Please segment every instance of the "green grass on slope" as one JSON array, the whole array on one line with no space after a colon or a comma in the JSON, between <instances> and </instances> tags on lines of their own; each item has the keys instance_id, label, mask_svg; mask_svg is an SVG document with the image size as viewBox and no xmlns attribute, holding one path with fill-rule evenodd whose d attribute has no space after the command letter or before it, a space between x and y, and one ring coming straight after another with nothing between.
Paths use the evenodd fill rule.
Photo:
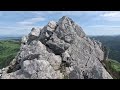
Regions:
<instances>
[{"instance_id":1,"label":"green grass on slope","mask_svg":"<svg viewBox=\"0 0 120 90\"><path fill-rule=\"evenodd\" d=\"M105 62L107 71L111 74L114 79L120 79L120 63L115 60L110 59Z\"/></svg>"},{"instance_id":2,"label":"green grass on slope","mask_svg":"<svg viewBox=\"0 0 120 90\"><path fill-rule=\"evenodd\" d=\"M109 62L111 66L111 68L113 68L116 72L120 72L120 63L114 60L109 60Z\"/></svg>"},{"instance_id":3,"label":"green grass on slope","mask_svg":"<svg viewBox=\"0 0 120 90\"><path fill-rule=\"evenodd\" d=\"M1 39L0 44L0 68L6 67L8 64L9 66L9 64L14 58L19 50L20 46L20 43L16 41L7 41L9 40L2 41Z\"/></svg>"}]
</instances>

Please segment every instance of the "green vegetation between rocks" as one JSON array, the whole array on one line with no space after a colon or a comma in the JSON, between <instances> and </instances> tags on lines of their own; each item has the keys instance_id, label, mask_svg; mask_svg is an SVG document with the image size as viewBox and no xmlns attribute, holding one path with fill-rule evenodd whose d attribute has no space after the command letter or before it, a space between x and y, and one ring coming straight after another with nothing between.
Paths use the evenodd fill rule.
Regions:
<instances>
[{"instance_id":1,"label":"green vegetation between rocks","mask_svg":"<svg viewBox=\"0 0 120 90\"><path fill-rule=\"evenodd\" d=\"M13 60L20 48L20 42L19 41L11 40L0 40L0 69L7 66L8 64L9 66L9 63Z\"/></svg>"},{"instance_id":2,"label":"green vegetation between rocks","mask_svg":"<svg viewBox=\"0 0 120 90\"><path fill-rule=\"evenodd\" d=\"M105 64L105 66L107 70L111 75L114 79L120 79L120 63L118 61L110 59L109 59L104 62Z\"/></svg>"}]
</instances>

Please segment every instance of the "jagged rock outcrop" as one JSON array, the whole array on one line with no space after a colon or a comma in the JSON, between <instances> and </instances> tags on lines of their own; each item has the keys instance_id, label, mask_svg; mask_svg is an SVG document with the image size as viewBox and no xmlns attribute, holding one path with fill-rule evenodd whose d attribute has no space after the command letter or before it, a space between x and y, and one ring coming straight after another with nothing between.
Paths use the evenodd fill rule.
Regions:
<instances>
[{"instance_id":1,"label":"jagged rock outcrop","mask_svg":"<svg viewBox=\"0 0 120 90\"><path fill-rule=\"evenodd\" d=\"M41 29L37 29L33 28L28 36L25 36L22 38L20 51L18 53L14 60L11 62L9 66L0 70L0 75L1 79L112 79L111 75L108 73L104 67L101 62L105 59L105 53L101 43L97 41L93 40L92 40L88 37L87 36L79 25L78 25L71 19L68 17L64 16L57 22L51 21L45 26Z\"/></svg>"}]
</instances>

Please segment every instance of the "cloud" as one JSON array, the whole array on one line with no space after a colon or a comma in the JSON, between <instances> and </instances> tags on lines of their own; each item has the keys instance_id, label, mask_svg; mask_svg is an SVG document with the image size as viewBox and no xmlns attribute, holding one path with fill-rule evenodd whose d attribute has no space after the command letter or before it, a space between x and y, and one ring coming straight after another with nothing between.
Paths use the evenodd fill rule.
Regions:
<instances>
[{"instance_id":1,"label":"cloud","mask_svg":"<svg viewBox=\"0 0 120 90\"><path fill-rule=\"evenodd\" d=\"M86 27L88 27L95 28L104 27L108 28L106 27L115 28L120 28L120 25L93 25L89 26Z\"/></svg>"},{"instance_id":2,"label":"cloud","mask_svg":"<svg viewBox=\"0 0 120 90\"><path fill-rule=\"evenodd\" d=\"M120 35L120 30L117 29L117 28L113 30L110 29L110 30L106 28L107 29L102 30L104 29L100 29L88 30L85 31L87 35L97 35L95 36L104 35ZM119 29L120 29L120 28L119 27Z\"/></svg>"},{"instance_id":3,"label":"cloud","mask_svg":"<svg viewBox=\"0 0 120 90\"><path fill-rule=\"evenodd\" d=\"M84 30L87 35L119 35L120 33L120 27L105 27L93 28L89 28L85 27Z\"/></svg>"},{"instance_id":4,"label":"cloud","mask_svg":"<svg viewBox=\"0 0 120 90\"><path fill-rule=\"evenodd\" d=\"M45 18L41 17L37 17L29 19L19 22L18 23L22 25L32 25L36 23L41 21L45 21Z\"/></svg>"},{"instance_id":5,"label":"cloud","mask_svg":"<svg viewBox=\"0 0 120 90\"><path fill-rule=\"evenodd\" d=\"M32 26L34 25L28 26L24 26L19 25L15 26L10 26L4 27L6 26L0 26L0 30L10 30L8 31L13 30L20 30L27 29L31 30L33 27L38 28L43 28L43 26ZM2 33L2 32L1 31L1 33Z\"/></svg>"},{"instance_id":6,"label":"cloud","mask_svg":"<svg viewBox=\"0 0 120 90\"><path fill-rule=\"evenodd\" d=\"M120 21L120 11L108 11L106 12L105 12L100 15L104 20L111 21Z\"/></svg>"},{"instance_id":7,"label":"cloud","mask_svg":"<svg viewBox=\"0 0 120 90\"><path fill-rule=\"evenodd\" d=\"M55 20L56 21L63 16L67 16L71 18L83 28L87 35L90 34L105 34L103 35L109 34L113 34L120 33L120 16L120 12L118 11L8 11L2 12L1 10L0 15L0 29L1 35L4 34L4 35L9 34L13 35L22 34L26 34L26 35L30 32L31 28L36 27L41 27L45 25L51 20ZM39 26L40 25L42 26Z\"/></svg>"},{"instance_id":8,"label":"cloud","mask_svg":"<svg viewBox=\"0 0 120 90\"><path fill-rule=\"evenodd\" d=\"M30 12L37 15L54 15L52 14L56 15L56 14L61 16L62 14L62 16L65 15L75 16L79 16L85 14L94 14L92 13L90 13L94 11L32 11L34 12ZM95 12L93 13L95 14L99 12Z\"/></svg>"},{"instance_id":9,"label":"cloud","mask_svg":"<svg viewBox=\"0 0 120 90\"><path fill-rule=\"evenodd\" d=\"M38 28L42 28L44 26L22 26L18 25L20 26L7 26L9 27L0 26L0 32L1 32L0 36L3 35L4 35L7 36L5 35L10 36L21 36L29 34L31 30L33 27Z\"/></svg>"},{"instance_id":10,"label":"cloud","mask_svg":"<svg viewBox=\"0 0 120 90\"><path fill-rule=\"evenodd\" d=\"M103 13L104 14L100 16L109 17L120 17L120 12L116 11L111 11Z\"/></svg>"},{"instance_id":11,"label":"cloud","mask_svg":"<svg viewBox=\"0 0 120 90\"><path fill-rule=\"evenodd\" d=\"M85 31L87 35L119 35L120 33L120 26L118 25L90 25L92 26L88 26L84 27L84 31Z\"/></svg>"},{"instance_id":12,"label":"cloud","mask_svg":"<svg viewBox=\"0 0 120 90\"><path fill-rule=\"evenodd\" d=\"M56 13L56 11L31 11L31 13L36 14L36 15L55 14ZM57 11L58 12L58 11Z\"/></svg>"}]
</instances>

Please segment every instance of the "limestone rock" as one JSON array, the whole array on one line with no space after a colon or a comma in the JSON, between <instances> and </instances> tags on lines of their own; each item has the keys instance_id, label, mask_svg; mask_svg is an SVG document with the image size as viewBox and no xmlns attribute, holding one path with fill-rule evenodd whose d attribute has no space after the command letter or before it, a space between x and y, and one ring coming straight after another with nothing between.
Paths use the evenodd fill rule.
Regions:
<instances>
[{"instance_id":1,"label":"limestone rock","mask_svg":"<svg viewBox=\"0 0 120 90\"><path fill-rule=\"evenodd\" d=\"M70 44L65 42L66 41L59 39L54 33L46 43L47 46L54 51L54 53L59 55L60 54L64 52L65 50L69 48Z\"/></svg>"},{"instance_id":2,"label":"limestone rock","mask_svg":"<svg viewBox=\"0 0 120 90\"><path fill-rule=\"evenodd\" d=\"M29 33L28 38L29 38L27 42L28 42L28 44L33 40L37 39L39 37L40 31L41 29L32 28L31 32Z\"/></svg>"},{"instance_id":3,"label":"limestone rock","mask_svg":"<svg viewBox=\"0 0 120 90\"><path fill-rule=\"evenodd\" d=\"M26 44L28 39L28 36L23 36L21 40L21 44Z\"/></svg>"},{"instance_id":4,"label":"limestone rock","mask_svg":"<svg viewBox=\"0 0 120 90\"><path fill-rule=\"evenodd\" d=\"M111 75L108 73L104 67L101 62L106 59L106 52L107 52L104 48L101 42L94 40L92 40L88 37L87 37L82 28L71 19L68 17L64 16L57 22L51 21L45 26L41 29L39 29L33 28L29 34L30 35L22 37L22 42L20 50L15 58L10 64L10 65L0 71L0 78L3 79L112 79Z\"/></svg>"},{"instance_id":5,"label":"limestone rock","mask_svg":"<svg viewBox=\"0 0 120 90\"><path fill-rule=\"evenodd\" d=\"M0 68L0 74L2 74L2 70Z\"/></svg>"},{"instance_id":6,"label":"limestone rock","mask_svg":"<svg viewBox=\"0 0 120 90\"><path fill-rule=\"evenodd\" d=\"M44 60L33 60L29 61L31 60L27 60L23 62L23 64L22 68L23 72L28 73L30 76L30 78L47 79L51 79L49 78L53 79L51 78L56 79L57 79L59 75L60 78L60 74L58 75L54 69L52 67L48 61ZM35 76L36 73L36 78Z\"/></svg>"},{"instance_id":7,"label":"limestone rock","mask_svg":"<svg viewBox=\"0 0 120 90\"><path fill-rule=\"evenodd\" d=\"M40 29L38 29L32 28L31 32L29 34L29 38L32 39L36 39L36 37L38 37L40 33Z\"/></svg>"},{"instance_id":8,"label":"limestone rock","mask_svg":"<svg viewBox=\"0 0 120 90\"><path fill-rule=\"evenodd\" d=\"M47 61L49 62L54 69L55 70L59 70L62 60L60 56L59 55L51 54Z\"/></svg>"},{"instance_id":9,"label":"limestone rock","mask_svg":"<svg viewBox=\"0 0 120 90\"><path fill-rule=\"evenodd\" d=\"M55 29L57 23L54 21L50 21L48 24L49 27L53 29Z\"/></svg>"}]
</instances>

